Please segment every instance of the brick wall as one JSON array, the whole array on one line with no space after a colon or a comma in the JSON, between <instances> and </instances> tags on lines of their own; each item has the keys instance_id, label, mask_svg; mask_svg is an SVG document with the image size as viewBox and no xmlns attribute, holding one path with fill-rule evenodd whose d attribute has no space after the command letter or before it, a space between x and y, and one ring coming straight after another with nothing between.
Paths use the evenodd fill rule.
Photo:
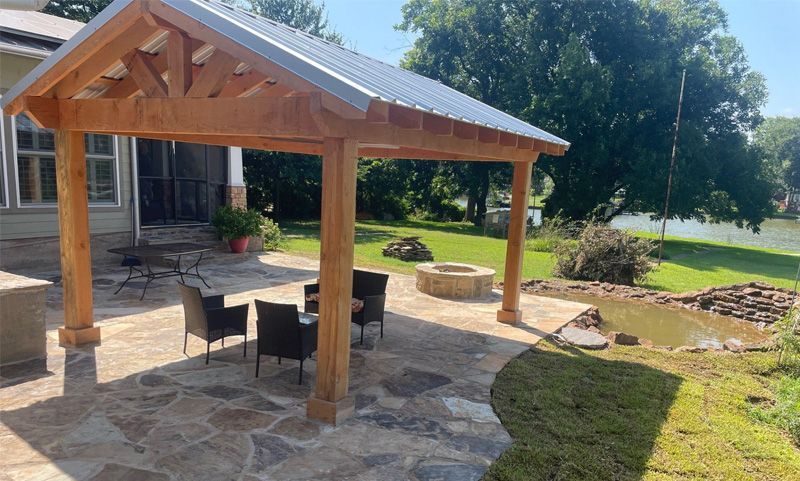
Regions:
<instances>
[{"instance_id":1,"label":"brick wall","mask_svg":"<svg viewBox=\"0 0 800 481\"><path fill-rule=\"evenodd\" d=\"M226 187L226 204L240 207L247 208L246 186L230 186L230 185Z\"/></svg>"}]
</instances>

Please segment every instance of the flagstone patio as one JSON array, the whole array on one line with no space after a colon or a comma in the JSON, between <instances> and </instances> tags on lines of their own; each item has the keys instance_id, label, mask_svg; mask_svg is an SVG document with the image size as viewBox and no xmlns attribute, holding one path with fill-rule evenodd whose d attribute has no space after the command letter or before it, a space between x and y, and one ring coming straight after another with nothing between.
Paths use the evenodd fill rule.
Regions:
<instances>
[{"instance_id":1,"label":"flagstone patio","mask_svg":"<svg viewBox=\"0 0 800 481\"><path fill-rule=\"evenodd\" d=\"M367 326L363 347L354 328L350 365L350 393L355 397L356 413L337 428L306 419L304 405L315 384L315 360L306 361L303 385L297 385L298 362L262 356L260 377L255 379L255 345L248 346L248 358L243 358L240 338L229 338L224 348L213 344L210 365L204 365L205 343L190 336L188 358L182 354L183 314L174 280L152 283L143 302L138 300L141 284L112 295L126 274L121 267L95 269L95 312L104 340L97 346L65 349L58 346L56 328L63 323L60 285L48 292L48 358L46 367L32 363L4 367L0 373L0 480L295 480L477 480L512 442L490 406L490 389L496 374L509 360L588 309L587 305L523 294L521 304L526 320L522 326L511 327L495 321L501 295L495 292L489 299L456 302L434 298L418 292L412 276L390 274L384 339L379 339L377 324ZM280 254L217 255L200 269L216 292L226 294L228 305L250 302L250 343L256 338L254 298L302 305L302 285L316 280L318 261ZM57 280L57 273L39 272L35 276Z\"/></svg>"}]
</instances>

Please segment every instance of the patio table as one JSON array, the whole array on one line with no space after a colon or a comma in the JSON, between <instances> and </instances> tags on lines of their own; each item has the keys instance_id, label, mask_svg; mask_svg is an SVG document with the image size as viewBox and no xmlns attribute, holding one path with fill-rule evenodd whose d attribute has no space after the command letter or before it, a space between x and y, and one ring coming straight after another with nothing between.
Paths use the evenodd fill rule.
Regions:
<instances>
[{"instance_id":1,"label":"patio table","mask_svg":"<svg viewBox=\"0 0 800 481\"><path fill-rule=\"evenodd\" d=\"M139 246L132 246L109 249L108 253L119 254L129 258L135 258L141 262L138 266L128 262L129 274L127 278L114 293L116 295L131 279L147 278L140 300L142 300L150 283L156 279L179 276L183 283L186 276L195 277L201 280L206 287L210 287L199 273L199 266L205 253L212 251L212 248L193 243L168 243ZM171 270L154 271L151 266L151 260L174 258ZM180 262L184 256L197 256L193 263L183 270ZM142 263L144 267L140 268Z\"/></svg>"}]
</instances>

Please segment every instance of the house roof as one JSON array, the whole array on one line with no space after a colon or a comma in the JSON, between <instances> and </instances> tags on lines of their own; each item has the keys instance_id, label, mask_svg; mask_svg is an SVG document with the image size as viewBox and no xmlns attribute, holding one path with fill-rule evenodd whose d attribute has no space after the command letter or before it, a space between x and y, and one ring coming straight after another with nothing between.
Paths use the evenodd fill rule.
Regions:
<instances>
[{"instance_id":1,"label":"house roof","mask_svg":"<svg viewBox=\"0 0 800 481\"><path fill-rule=\"evenodd\" d=\"M367 111L372 101L377 100L493 129L512 133L568 148L570 143L560 138L457 91L441 83L361 54L301 31L214 0L161 0L161 3L259 55L266 61L277 65L363 112ZM3 107L28 88L38 78L133 0L116 0L82 30L12 88L3 99ZM104 76L120 79L121 64ZM97 90L88 93L80 92L74 98L97 96Z\"/></svg>"},{"instance_id":2,"label":"house roof","mask_svg":"<svg viewBox=\"0 0 800 481\"><path fill-rule=\"evenodd\" d=\"M80 22L33 11L25 11L0 9L0 30L28 36L36 36L51 40L57 41L60 43L69 39L85 25Z\"/></svg>"}]
</instances>

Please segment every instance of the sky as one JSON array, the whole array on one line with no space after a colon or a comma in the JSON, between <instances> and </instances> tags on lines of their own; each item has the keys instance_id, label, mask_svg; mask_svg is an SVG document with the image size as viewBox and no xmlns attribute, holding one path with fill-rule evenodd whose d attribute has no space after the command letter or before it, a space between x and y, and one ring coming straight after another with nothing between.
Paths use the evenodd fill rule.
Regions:
<instances>
[{"instance_id":1,"label":"sky","mask_svg":"<svg viewBox=\"0 0 800 481\"><path fill-rule=\"evenodd\" d=\"M800 116L800 0L719 0L729 15L729 32L741 41L747 53L752 67L766 76L769 93L768 103L761 109L765 116ZM401 21L401 7L406 0L325 0L330 22L345 37L348 47L375 58L396 65L413 43L413 37L394 30L393 26Z\"/></svg>"}]
</instances>

